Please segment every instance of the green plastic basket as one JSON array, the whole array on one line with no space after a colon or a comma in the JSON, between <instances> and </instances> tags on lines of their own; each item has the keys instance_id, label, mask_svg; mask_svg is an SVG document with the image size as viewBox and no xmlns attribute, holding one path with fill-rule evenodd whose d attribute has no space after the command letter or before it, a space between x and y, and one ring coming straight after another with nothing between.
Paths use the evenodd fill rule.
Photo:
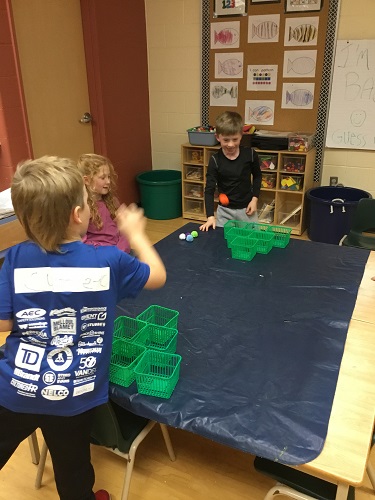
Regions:
<instances>
[{"instance_id":1,"label":"green plastic basket","mask_svg":"<svg viewBox=\"0 0 375 500\"><path fill-rule=\"evenodd\" d=\"M249 224L249 229L255 230L258 231L264 231L268 232L270 227L270 225L266 223L256 222L252 222L250 223Z\"/></svg>"},{"instance_id":2,"label":"green plastic basket","mask_svg":"<svg viewBox=\"0 0 375 500\"><path fill-rule=\"evenodd\" d=\"M228 248L232 248L233 243L234 239L240 236L241 237L249 237L253 231L252 229L237 227L233 227L228 230L226 239Z\"/></svg>"},{"instance_id":3,"label":"green plastic basket","mask_svg":"<svg viewBox=\"0 0 375 500\"><path fill-rule=\"evenodd\" d=\"M292 228L283 226L279 226L271 225L268 230L274 234L273 247L285 248L288 244L289 243L292 230Z\"/></svg>"},{"instance_id":4,"label":"green plastic basket","mask_svg":"<svg viewBox=\"0 0 375 500\"><path fill-rule=\"evenodd\" d=\"M233 240L231 250L232 258L236 259L241 260L251 261L257 252L257 248L258 240L249 236L239 236Z\"/></svg>"},{"instance_id":5,"label":"green plastic basket","mask_svg":"<svg viewBox=\"0 0 375 500\"><path fill-rule=\"evenodd\" d=\"M266 231L262 231L254 230L252 234L253 238L257 239L257 243L256 248L257 253L266 254L268 254L272 248L273 247L274 235L272 232Z\"/></svg>"},{"instance_id":6,"label":"green plastic basket","mask_svg":"<svg viewBox=\"0 0 375 500\"><path fill-rule=\"evenodd\" d=\"M125 339L130 340L134 338L143 328L147 326L147 323L143 321L131 317L125 316L120 316L115 319L114 325L114 329L113 336L114 340L117 339Z\"/></svg>"},{"instance_id":7,"label":"green plastic basket","mask_svg":"<svg viewBox=\"0 0 375 500\"><path fill-rule=\"evenodd\" d=\"M119 385L127 387L135 380L135 376L134 369L143 354L146 350L146 348L140 345L134 344L129 341L120 339L114 341L112 347L112 352L110 366L110 381Z\"/></svg>"},{"instance_id":8,"label":"green plastic basket","mask_svg":"<svg viewBox=\"0 0 375 500\"><path fill-rule=\"evenodd\" d=\"M150 323L144 328L134 337L133 341L138 344L150 349L173 354L176 352L177 342L177 337L178 333L177 329L165 327L159 325L155 325Z\"/></svg>"},{"instance_id":9,"label":"green plastic basket","mask_svg":"<svg viewBox=\"0 0 375 500\"><path fill-rule=\"evenodd\" d=\"M137 316L137 319L145 322L167 327L177 329L179 312L171 309L166 308L156 305L150 305L147 309Z\"/></svg>"},{"instance_id":10,"label":"green plastic basket","mask_svg":"<svg viewBox=\"0 0 375 500\"><path fill-rule=\"evenodd\" d=\"M178 381L180 372L181 356L177 354L164 353L151 350L147 350L142 356L134 370L136 378L137 387L139 393L168 399L171 395Z\"/></svg>"},{"instance_id":11,"label":"green plastic basket","mask_svg":"<svg viewBox=\"0 0 375 500\"><path fill-rule=\"evenodd\" d=\"M228 220L224 225L224 236L226 240L227 238L227 236L230 229L235 228L246 228L249 224L248 222L242 221L232 220Z\"/></svg>"}]
</instances>

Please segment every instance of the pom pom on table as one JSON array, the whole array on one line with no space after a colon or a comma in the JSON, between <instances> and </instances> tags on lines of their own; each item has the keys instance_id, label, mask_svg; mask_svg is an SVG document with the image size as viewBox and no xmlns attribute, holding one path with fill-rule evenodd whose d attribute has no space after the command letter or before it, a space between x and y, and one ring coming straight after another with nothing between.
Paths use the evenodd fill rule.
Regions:
<instances>
[{"instance_id":1,"label":"pom pom on table","mask_svg":"<svg viewBox=\"0 0 375 500\"><path fill-rule=\"evenodd\" d=\"M229 204L229 199L227 195L223 193L220 193L219 196L219 202L224 206L228 206Z\"/></svg>"},{"instance_id":2,"label":"pom pom on table","mask_svg":"<svg viewBox=\"0 0 375 500\"><path fill-rule=\"evenodd\" d=\"M189 242L191 242L196 238L198 237L198 232L194 230L190 233L182 233L179 235L179 239L181 240L185 240Z\"/></svg>"}]
</instances>

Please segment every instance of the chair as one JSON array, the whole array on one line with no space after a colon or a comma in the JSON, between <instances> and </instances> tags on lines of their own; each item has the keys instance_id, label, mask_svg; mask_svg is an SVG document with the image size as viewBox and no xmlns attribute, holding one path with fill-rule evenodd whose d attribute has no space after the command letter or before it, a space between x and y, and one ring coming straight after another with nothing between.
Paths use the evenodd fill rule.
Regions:
<instances>
[{"instance_id":1,"label":"chair","mask_svg":"<svg viewBox=\"0 0 375 500\"><path fill-rule=\"evenodd\" d=\"M102 446L127 460L126 472L122 492L121 500L127 500L129 495L130 485L136 452L139 445L149 433L156 423L143 417L138 416L128 411L111 401L106 404L102 405L97 408L91 433L91 440L92 444ZM45 442L42 448L35 485L36 489L40 488L48 449ZM165 424L160 424L162 432L169 456L172 461L175 461L175 455L170 438L168 430Z\"/></svg>"},{"instance_id":2,"label":"chair","mask_svg":"<svg viewBox=\"0 0 375 500\"><path fill-rule=\"evenodd\" d=\"M349 246L363 248L371 250L375 250L375 199L364 198L359 201L354 214L349 233L343 237L339 244L345 246Z\"/></svg>"},{"instance_id":3,"label":"chair","mask_svg":"<svg viewBox=\"0 0 375 500\"><path fill-rule=\"evenodd\" d=\"M270 500L279 495L283 495L298 500L335 500L337 491L337 485L310 475L282 464L258 457L254 459L254 469L274 479L279 482L267 492L263 500ZM366 470L373 488L375 491L375 472L373 467L369 461L368 461ZM355 500L355 488L350 486L348 491L347 500ZM375 443L375 431L372 440L372 447Z\"/></svg>"}]
</instances>

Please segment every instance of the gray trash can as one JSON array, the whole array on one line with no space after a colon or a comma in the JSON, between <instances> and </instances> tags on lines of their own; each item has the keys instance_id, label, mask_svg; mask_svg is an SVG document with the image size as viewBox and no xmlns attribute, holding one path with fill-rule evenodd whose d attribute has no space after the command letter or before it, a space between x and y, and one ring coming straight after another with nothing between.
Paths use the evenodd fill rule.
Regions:
<instances>
[{"instance_id":1,"label":"gray trash can","mask_svg":"<svg viewBox=\"0 0 375 500\"><path fill-rule=\"evenodd\" d=\"M323 186L308 190L306 194L307 200L307 207L309 220L308 227L308 235L311 241L338 244L344 235L348 234L356 208L360 199L365 198L372 198L371 194L363 190L349 187L339 187Z\"/></svg>"},{"instance_id":2,"label":"gray trash can","mask_svg":"<svg viewBox=\"0 0 375 500\"><path fill-rule=\"evenodd\" d=\"M151 170L137 175L136 179L140 188L141 202L146 217L152 219L163 220L177 218L182 216L182 176L181 171L173 170Z\"/></svg>"}]
</instances>

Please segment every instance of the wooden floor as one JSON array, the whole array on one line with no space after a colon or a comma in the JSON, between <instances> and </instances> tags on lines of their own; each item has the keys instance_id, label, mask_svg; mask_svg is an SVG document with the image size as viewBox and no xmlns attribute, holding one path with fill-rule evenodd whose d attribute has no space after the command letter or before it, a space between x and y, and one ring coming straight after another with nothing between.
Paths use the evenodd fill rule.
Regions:
<instances>
[{"instance_id":1,"label":"wooden floor","mask_svg":"<svg viewBox=\"0 0 375 500\"><path fill-rule=\"evenodd\" d=\"M177 457L175 462L171 462L166 451L159 426L155 427L139 447L136 458L130 492L129 500L263 500L268 489L274 485L274 481L262 476L253 470L253 456L223 446L182 430L170 429L171 438ZM10 499L21 500L58 500L49 456L48 458L41 490L34 490L36 466L32 464L27 441L20 446L0 474L0 500ZM111 492L113 500L120 500L125 468L125 460L99 447L92 446L92 459L96 474L95 490L103 488ZM171 232L178 229L188 221L180 218L167 221L148 221L148 232L152 241L156 242ZM367 477L364 486L356 490L356 500L375 500ZM375 467L375 450L370 458ZM285 500L285 496L279 496L280 500Z\"/></svg>"}]
</instances>

